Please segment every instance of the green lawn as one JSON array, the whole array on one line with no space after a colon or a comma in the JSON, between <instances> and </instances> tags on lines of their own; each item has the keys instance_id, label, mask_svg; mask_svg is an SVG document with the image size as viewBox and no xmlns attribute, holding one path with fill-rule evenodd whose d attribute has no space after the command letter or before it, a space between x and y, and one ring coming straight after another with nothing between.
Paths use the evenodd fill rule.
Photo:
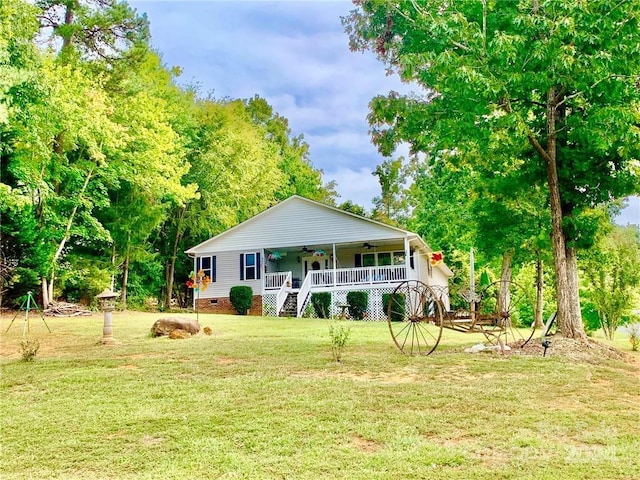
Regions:
<instances>
[{"instance_id":1,"label":"green lawn","mask_svg":"<svg viewBox=\"0 0 640 480\"><path fill-rule=\"evenodd\" d=\"M22 336L23 316L5 333L12 316L2 316L1 441L0 478L5 479L465 479L640 479L640 356L630 363L607 360L596 363L582 363L557 357L528 356L460 353L460 349L482 339L445 330L439 349L429 357L404 357L394 346L385 323L347 322L353 331L341 365L333 362L327 320L200 315L200 324L213 328L213 336L199 335L187 340L153 339L147 333L160 314L114 313L114 334L120 343L114 347L101 346L102 316L46 319L53 332L49 334L38 316L31 316L30 335L42 343L34 363L21 362L18 345ZM621 337L618 346L630 353L630 344Z\"/></svg>"}]
</instances>

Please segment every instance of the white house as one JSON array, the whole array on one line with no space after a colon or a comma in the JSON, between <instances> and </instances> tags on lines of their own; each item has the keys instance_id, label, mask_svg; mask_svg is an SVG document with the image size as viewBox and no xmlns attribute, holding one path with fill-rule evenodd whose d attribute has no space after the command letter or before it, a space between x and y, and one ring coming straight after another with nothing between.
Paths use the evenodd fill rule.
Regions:
<instances>
[{"instance_id":1,"label":"white house","mask_svg":"<svg viewBox=\"0 0 640 480\"><path fill-rule=\"evenodd\" d=\"M318 292L332 292L331 315L339 315L350 290L367 291L369 306L366 319L385 320L382 295L390 292L404 280L420 280L439 289L446 298L449 277L453 274L443 262L433 267L429 259L433 251L419 235L297 196L293 196L246 221L186 251L194 260L194 271L200 271L212 280L205 289L200 289L195 299L199 310L220 313L236 313L229 301L230 288L237 285L250 285L255 296L249 315L288 315L295 316L314 315L310 303L311 294Z\"/></svg>"}]
</instances>

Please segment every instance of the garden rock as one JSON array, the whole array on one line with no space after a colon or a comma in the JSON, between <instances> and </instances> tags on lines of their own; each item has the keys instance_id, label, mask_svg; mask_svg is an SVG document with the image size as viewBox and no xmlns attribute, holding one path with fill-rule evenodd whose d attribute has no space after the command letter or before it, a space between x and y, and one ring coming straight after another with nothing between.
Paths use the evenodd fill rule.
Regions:
<instances>
[{"instance_id":1,"label":"garden rock","mask_svg":"<svg viewBox=\"0 0 640 480\"><path fill-rule=\"evenodd\" d=\"M165 317L156 321L151 328L151 332L154 337L170 335L173 330L182 330L192 335L198 333L201 329L200 324L196 321L188 318L178 317Z\"/></svg>"},{"instance_id":2,"label":"garden rock","mask_svg":"<svg viewBox=\"0 0 640 480\"><path fill-rule=\"evenodd\" d=\"M169 335L170 340L171 339L185 339L191 337L190 333L184 330L180 329L176 329L172 331L171 331Z\"/></svg>"}]
</instances>

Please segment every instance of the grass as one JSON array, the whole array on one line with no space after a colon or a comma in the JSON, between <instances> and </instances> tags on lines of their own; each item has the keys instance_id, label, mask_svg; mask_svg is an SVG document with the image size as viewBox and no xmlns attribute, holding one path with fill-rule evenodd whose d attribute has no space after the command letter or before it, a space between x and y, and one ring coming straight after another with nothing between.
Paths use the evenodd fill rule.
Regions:
<instances>
[{"instance_id":1,"label":"grass","mask_svg":"<svg viewBox=\"0 0 640 480\"><path fill-rule=\"evenodd\" d=\"M51 334L37 316L31 318L29 338L38 338L41 348L33 362L21 362L19 348L23 325L20 317L6 334L11 317L1 317L1 479L216 479L514 479L640 479L640 408L639 355L632 356L635 362L576 363L562 358L463 354L459 350L482 339L446 331L436 353L424 358L404 356L394 347L385 323L350 322L351 336L340 364L333 361L328 321L209 315L200 315L200 324L213 328L213 336L199 335L185 341L149 337L149 329L160 314L114 313L115 347L101 346L102 316L47 319ZM619 338L620 347L631 354L628 340Z\"/></svg>"}]
</instances>

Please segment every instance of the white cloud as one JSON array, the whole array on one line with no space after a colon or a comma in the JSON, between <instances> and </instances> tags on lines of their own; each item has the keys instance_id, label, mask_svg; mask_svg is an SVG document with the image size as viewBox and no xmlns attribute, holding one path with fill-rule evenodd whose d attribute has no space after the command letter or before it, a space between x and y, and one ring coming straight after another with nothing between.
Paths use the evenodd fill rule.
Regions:
<instances>
[{"instance_id":1,"label":"white cloud","mask_svg":"<svg viewBox=\"0 0 640 480\"><path fill-rule=\"evenodd\" d=\"M380 188L377 177L373 175L371 170L366 168L362 168L356 170L341 168L334 171L326 171L323 177L325 181L335 180L338 184L338 193L341 195L337 202L339 204L349 200L356 204L363 206L368 210L372 210L372 200L374 196L380 195ZM348 196L344 194L348 191Z\"/></svg>"},{"instance_id":2,"label":"white cloud","mask_svg":"<svg viewBox=\"0 0 640 480\"><path fill-rule=\"evenodd\" d=\"M377 180L370 172L383 160L370 141L367 121L368 103L375 96L393 90L408 91L399 79L386 76L384 66L371 54L351 53L340 19L354 7L349 1L314 1L246 2L185 2L133 1L130 5L149 16L154 46L162 53L164 62L169 66L180 66L183 70L182 82L199 85L202 94L212 94L217 98L248 98L257 94L267 100L279 114L287 118L294 135L302 134L310 147L310 157L315 167L323 170L326 177L336 180L342 201L350 200L362 205L369 205L379 190Z\"/></svg>"}]
</instances>

